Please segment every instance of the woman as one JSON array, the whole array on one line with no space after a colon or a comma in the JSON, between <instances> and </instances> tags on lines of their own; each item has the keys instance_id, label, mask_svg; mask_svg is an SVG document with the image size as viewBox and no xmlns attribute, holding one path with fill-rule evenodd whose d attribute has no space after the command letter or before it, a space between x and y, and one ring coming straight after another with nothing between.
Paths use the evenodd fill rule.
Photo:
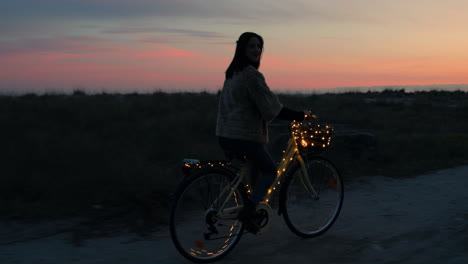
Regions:
<instances>
[{"instance_id":1,"label":"woman","mask_svg":"<svg viewBox=\"0 0 468 264\"><path fill-rule=\"evenodd\" d=\"M267 124L276 118L292 121L302 121L306 114L302 111L296 111L283 107L276 96L272 93L267 85L263 76L258 70L263 49L263 38L255 33L247 32L241 35L238 40L234 57L226 72L225 80L219 101L216 134L219 138L220 146L227 152L232 152L244 154L255 170L260 172L260 178L256 181L252 195L240 213L239 218L245 223L248 230L255 233L259 230L258 226L253 218L256 206L262 201L269 187L275 178L277 173L276 165L264 146L268 143Z\"/></svg>"}]
</instances>

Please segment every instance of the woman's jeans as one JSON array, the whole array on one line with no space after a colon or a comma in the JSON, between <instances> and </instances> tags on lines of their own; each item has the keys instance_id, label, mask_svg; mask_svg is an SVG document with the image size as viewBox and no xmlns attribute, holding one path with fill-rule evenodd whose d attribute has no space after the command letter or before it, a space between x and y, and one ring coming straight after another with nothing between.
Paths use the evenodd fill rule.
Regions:
<instances>
[{"instance_id":1,"label":"woman's jeans","mask_svg":"<svg viewBox=\"0 0 468 264\"><path fill-rule=\"evenodd\" d=\"M251 172L258 171L260 175L259 179L255 182L251 200L256 207L261 201L262 201L275 178L277 174L277 168L275 163L266 149L264 144L256 142L229 138L219 137L219 143L222 149L225 151L238 153L246 156L248 161L252 167ZM251 174L252 182L254 182L254 175Z\"/></svg>"}]
</instances>

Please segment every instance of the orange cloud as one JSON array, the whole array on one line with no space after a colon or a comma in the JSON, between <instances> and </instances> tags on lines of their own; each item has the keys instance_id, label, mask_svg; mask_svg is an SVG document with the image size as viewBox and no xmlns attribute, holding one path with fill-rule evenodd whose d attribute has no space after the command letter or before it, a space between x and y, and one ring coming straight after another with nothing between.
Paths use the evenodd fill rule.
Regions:
<instances>
[{"instance_id":1,"label":"orange cloud","mask_svg":"<svg viewBox=\"0 0 468 264\"><path fill-rule=\"evenodd\" d=\"M114 51L112 55L119 56L124 56L130 58L139 58L137 59L145 58L149 59L160 58L187 58L197 56L197 53L187 50L181 49L164 44L154 44L150 45L146 44L143 49L131 48L127 48L118 51L120 52L117 55Z\"/></svg>"},{"instance_id":2,"label":"orange cloud","mask_svg":"<svg viewBox=\"0 0 468 264\"><path fill-rule=\"evenodd\" d=\"M73 87L77 86L104 87L111 89L145 89L160 88L186 90L192 89L205 90L216 90L222 87L225 71L232 58L225 55L226 51L208 51L204 54L161 43L144 43L132 46L116 45L101 39L78 39L54 43L45 41L41 42L40 48L25 48L5 49L0 56L0 88L8 85L30 87L40 86L45 87ZM375 58L371 59L349 58L341 61L324 57L288 57L265 53L260 70L265 74L268 85L274 90L302 90L306 89L359 86L402 85L416 85L458 83L468 83L468 62L464 58L439 60L432 58ZM84 44L80 41L90 42Z\"/></svg>"},{"instance_id":3,"label":"orange cloud","mask_svg":"<svg viewBox=\"0 0 468 264\"><path fill-rule=\"evenodd\" d=\"M76 53L70 53L62 51L45 51L35 50L4 53L0 60L0 88L8 85L30 87L40 86L55 87L66 87L81 86L98 87L139 89L143 87L175 87L189 89L196 87L206 89L213 87L220 86L222 82L222 71L218 74L205 73L199 70L201 55L194 52L160 44L153 44L137 47L131 47L115 45L102 52ZM212 62L208 68L221 64L216 57L210 57Z\"/></svg>"}]
</instances>

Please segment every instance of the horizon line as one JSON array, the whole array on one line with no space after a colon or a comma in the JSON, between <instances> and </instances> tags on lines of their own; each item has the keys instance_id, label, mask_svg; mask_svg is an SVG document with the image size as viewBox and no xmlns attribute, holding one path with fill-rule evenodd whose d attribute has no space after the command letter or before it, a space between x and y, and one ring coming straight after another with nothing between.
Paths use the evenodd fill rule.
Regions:
<instances>
[{"instance_id":1,"label":"horizon line","mask_svg":"<svg viewBox=\"0 0 468 264\"><path fill-rule=\"evenodd\" d=\"M312 94L341 93L351 93L355 92L359 93L372 92L381 92L385 90L403 90L407 93L409 92L444 91L461 91L468 92L468 83L466 84L441 84L419 85L389 85L367 86L333 87L335 88L322 88L296 89L292 90L288 89L272 89L273 92L277 94L299 94L303 95ZM135 89L131 90L119 89L96 89L84 87L75 87L73 88L63 89L45 88L41 90L24 90L20 91L14 90L6 90L0 91L0 96L11 96L34 95L67 95L76 93L80 93L88 95L103 94L142 94L165 93L171 94L184 93L201 93L216 94L221 91L222 87L216 90L200 89L164 89L160 88L148 89Z\"/></svg>"}]
</instances>

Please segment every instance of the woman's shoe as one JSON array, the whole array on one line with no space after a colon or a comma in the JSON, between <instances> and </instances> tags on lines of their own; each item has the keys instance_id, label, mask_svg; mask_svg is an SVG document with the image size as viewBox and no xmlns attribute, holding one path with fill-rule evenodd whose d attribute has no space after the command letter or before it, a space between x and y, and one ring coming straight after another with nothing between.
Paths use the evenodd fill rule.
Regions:
<instances>
[{"instance_id":1,"label":"woman's shoe","mask_svg":"<svg viewBox=\"0 0 468 264\"><path fill-rule=\"evenodd\" d=\"M240 221L244 224L247 231L256 234L260 229L259 225L257 224L256 217L256 208L254 204L249 199L248 201L240 212L238 217Z\"/></svg>"}]
</instances>

